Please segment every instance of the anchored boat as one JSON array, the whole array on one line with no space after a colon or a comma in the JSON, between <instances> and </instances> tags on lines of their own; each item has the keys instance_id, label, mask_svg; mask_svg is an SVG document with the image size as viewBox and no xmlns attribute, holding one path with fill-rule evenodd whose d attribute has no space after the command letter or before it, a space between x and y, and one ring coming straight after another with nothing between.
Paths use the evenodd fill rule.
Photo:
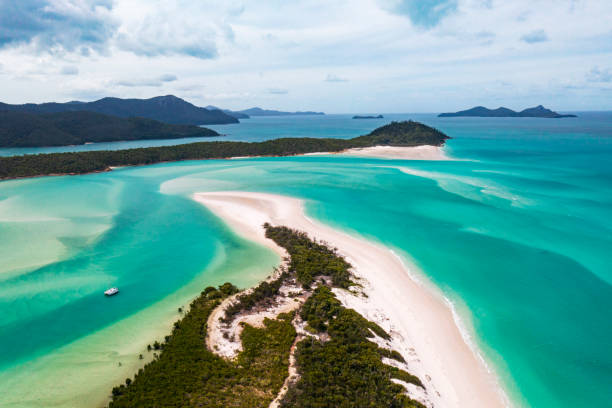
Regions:
<instances>
[{"instance_id":1,"label":"anchored boat","mask_svg":"<svg viewBox=\"0 0 612 408\"><path fill-rule=\"evenodd\" d=\"M104 294L106 296L112 296L118 293L119 292L118 288L114 287L105 291Z\"/></svg>"}]
</instances>

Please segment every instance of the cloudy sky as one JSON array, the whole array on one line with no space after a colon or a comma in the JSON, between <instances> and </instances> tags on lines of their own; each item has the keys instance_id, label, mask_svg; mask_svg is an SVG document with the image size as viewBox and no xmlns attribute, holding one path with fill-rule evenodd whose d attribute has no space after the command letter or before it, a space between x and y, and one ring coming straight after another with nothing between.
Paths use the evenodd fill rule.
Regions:
<instances>
[{"instance_id":1,"label":"cloudy sky","mask_svg":"<svg viewBox=\"0 0 612 408\"><path fill-rule=\"evenodd\" d=\"M0 101L14 103L97 99L104 96L139 97L174 94L202 106L210 104L233 109L260 106L268 108L323 110L327 112L432 112L454 110L480 104L492 107L503 105L517 109L542 104L557 110L612 110L612 1L606 0L321 0L220 1L196 0L0 0Z\"/></svg>"}]
</instances>

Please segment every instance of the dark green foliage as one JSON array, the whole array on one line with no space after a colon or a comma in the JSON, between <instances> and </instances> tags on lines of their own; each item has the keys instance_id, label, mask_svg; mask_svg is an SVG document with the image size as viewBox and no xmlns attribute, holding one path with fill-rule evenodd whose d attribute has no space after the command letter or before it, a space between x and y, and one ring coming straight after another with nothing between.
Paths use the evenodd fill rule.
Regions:
<instances>
[{"instance_id":1,"label":"dark green foliage","mask_svg":"<svg viewBox=\"0 0 612 408\"><path fill-rule=\"evenodd\" d=\"M411 383L415 385L423 387L421 380L417 377L405 371L392 367L392 378L397 378L395 379L401 380L407 383Z\"/></svg>"},{"instance_id":2,"label":"dark green foliage","mask_svg":"<svg viewBox=\"0 0 612 408\"><path fill-rule=\"evenodd\" d=\"M238 292L239 290L237 287L232 284L228 282L225 283L219 287L219 291L224 297L232 295ZM208 294L209 298L211 295L211 291L207 288L209 293Z\"/></svg>"},{"instance_id":3,"label":"dark green foliage","mask_svg":"<svg viewBox=\"0 0 612 408\"><path fill-rule=\"evenodd\" d=\"M22 112L0 111L0 147L28 147L77 145L92 142L102 142L149 139L170 139L192 137L205 137L218 136L218 133L210 129L189 125L174 125L137 117L123 118L96 113L83 111L40 114Z\"/></svg>"},{"instance_id":4,"label":"dark green foliage","mask_svg":"<svg viewBox=\"0 0 612 408\"><path fill-rule=\"evenodd\" d=\"M441 146L449 137L436 129L415 121L394 122L378 128L367 135L352 139L355 144L361 143L365 146L383 145L400 146L411 146L426 145Z\"/></svg>"},{"instance_id":5,"label":"dark green foliage","mask_svg":"<svg viewBox=\"0 0 612 408\"><path fill-rule=\"evenodd\" d=\"M363 147L379 145L409 146L422 145L441 145L448 137L435 129L419 123L418 122L395 122L377 129L368 135L350 139L312 138L284 138L252 143L240 142L203 142L171 146L131 149L115 151L96 151L31 155L7 157L0 157L0 179L59 174L79 174L108 170L114 166L140 165L171 161L225 158L240 156L284 156L316 152L336 152L355 147Z\"/></svg>"},{"instance_id":6,"label":"dark green foliage","mask_svg":"<svg viewBox=\"0 0 612 408\"><path fill-rule=\"evenodd\" d=\"M205 344L206 322L213 309L220 304L221 299L232 294L230 289L236 287L226 284L218 290L207 288L191 305L190 309L175 327L164 346L160 356L140 370L132 381L128 381L112 390L113 399L109 407L206 407L267 407L277 394L287 374L289 350L296 334L291 322L293 315L284 313L274 320L266 319L262 328L245 327L241 336L244 351L240 353L235 362L229 362L208 351Z\"/></svg>"},{"instance_id":7,"label":"dark green foliage","mask_svg":"<svg viewBox=\"0 0 612 408\"><path fill-rule=\"evenodd\" d=\"M376 332L386 334L382 328L367 320L353 310L342 307L329 288L325 286L319 286L303 307L301 315L311 327L316 327L329 334L329 340L323 342L310 337L298 343L296 355L300 376L299 380L290 388L282 403L282 407L415 407L423 408L421 404L405 395L403 387L390 381L394 378L422 386L418 378L394 367L382 363L381 354L387 353L367 339L373 335L370 331L376 326Z\"/></svg>"},{"instance_id":8,"label":"dark green foliage","mask_svg":"<svg viewBox=\"0 0 612 408\"><path fill-rule=\"evenodd\" d=\"M319 286L301 308L300 317L312 327L320 331L327 331L331 334L336 330L347 338L369 338L373 337L373 333L386 340L390 339L390 336L377 324L366 319L353 310L344 308L328 287L324 286ZM350 324L346 327L342 326L345 322Z\"/></svg>"},{"instance_id":9,"label":"dark green foliage","mask_svg":"<svg viewBox=\"0 0 612 408\"><path fill-rule=\"evenodd\" d=\"M391 350L380 348L379 351L382 357L391 358L389 359L394 359L401 362L405 362L405 360L401 354L395 350Z\"/></svg>"},{"instance_id":10,"label":"dark green foliage","mask_svg":"<svg viewBox=\"0 0 612 408\"><path fill-rule=\"evenodd\" d=\"M322 275L331 277L334 286L344 288L348 288L353 284L349 270L352 266L341 257L337 255L335 250L330 248L323 244L311 240L305 233L281 226L275 227L265 223L266 237L272 239L280 246L284 247L290 255L289 273L295 273L297 279L302 285L306 287L310 286L315 278Z\"/></svg>"},{"instance_id":11,"label":"dark green foliage","mask_svg":"<svg viewBox=\"0 0 612 408\"><path fill-rule=\"evenodd\" d=\"M342 308L340 301L333 295L330 296L331 291L326 287L322 287L319 289L315 290L308 300L305 302L300 311L300 316L304 321L308 322L309 326L319 332L327 331L327 326L328 322L337 316Z\"/></svg>"},{"instance_id":12,"label":"dark green foliage","mask_svg":"<svg viewBox=\"0 0 612 408\"><path fill-rule=\"evenodd\" d=\"M223 320L224 323L228 323L232 321L233 317L240 312L249 310L257 304L261 304L265 306L264 302L268 301L278 294L283 282L289 277L289 273L283 271L278 278L269 282L265 281L262 282L249 293L239 295L235 301L226 308Z\"/></svg>"}]
</instances>

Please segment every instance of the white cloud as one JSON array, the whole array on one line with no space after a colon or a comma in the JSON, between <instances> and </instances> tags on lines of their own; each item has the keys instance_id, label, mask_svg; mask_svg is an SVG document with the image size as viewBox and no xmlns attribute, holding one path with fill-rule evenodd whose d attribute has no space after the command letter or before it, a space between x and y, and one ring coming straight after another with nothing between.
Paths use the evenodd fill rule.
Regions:
<instances>
[{"instance_id":1,"label":"white cloud","mask_svg":"<svg viewBox=\"0 0 612 408\"><path fill-rule=\"evenodd\" d=\"M172 74L164 74L159 77L159 80L162 82L172 82L178 80L178 78L176 75Z\"/></svg>"},{"instance_id":2,"label":"white cloud","mask_svg":"<svg viewBox=\"0 0 612 408\"><path fill-rule=\"evenodd\" d=\"M325 80L327 82L347 82L348 80L348 79L340 77L334 74L328 74Z\"/></svg>"},{"instance_id":3,"label":"white cloud","mask_svg":"<svg viewBox=\"0 0 612 408\"><path fill-rule=\"evenodd\" d=\"M288 90L287 89L277 88L271 88L266 91L269 93L275 95L283 95L288 94Z\"/></svg>"},{"instance_id":4,"label":"white cloud","mask_svg":"<svg viewBox=\"0 0 612 408\"><path fill-rule=\"evenodd\" d=\"M104 94L127 97L151 97L162 91L188 97L196 103L237 109L255 105L279 107L288 110L361 111L446 111L476 104L526 106L551 103L558 110L570 110L578 103L595 109L608 107L606 78L612 65L612 34L607 16L612 14L611 1L540 0L491 1L473 0L444 1L432 8L419 9L420 1L370 0L240 2L134 0L54 0L55 13L72 16L62 23L75 40L50 35L57 27L47 22L20 40L22 33L16 26L0 26L0 58L4 67L0 82L4 100L14 102L68 100L80 96ZM81 24L85 20L104 25L99 37L89 37ZM68 66L78 67L79 74L56 78ZM0 0L0 21L3 8L18 3ZM417 22L418 18L431 18L431 23ZM49 4L51 0L23 0ZM41 22L33 18L32 26Z\"/></svg>"},{"instance_id":5,"label":"white cloud","mask_svg":"<svg viewBox=\"0 0 612 408\"><path fill-rule=\"evenodd\" d=\"M21 0L17 1L3 0L0 3L0 47L31 46L38 51L55 52L77 52L88 53L90 49L102 51L116 30L118 23L111 14L112 0Z\"/></svg>"},{"instance_id":6,"label":"white cloud","mask_svg":"<svg viewBox=\"0 0 612 408\"><path fill-rule=\"evenodd\" d=\"M593 67L587 75L587 80L590 82L603 82L605 83L612 82L612 70L608 69L601 69L598 67Z\"/></svg>"},{"instance_id":7,"label":"white cloud","mask_svg":"<svg viewBox=\"0 0 612 408\"><path fill-rule=\"evenodd\" d=\"M219 47L234 40L234 33L231 26L226 21L229 17L237 15L241 12L231 5L209 1L194 1L182 0L170 2L159 0L134 0L118 2L113 13L121 18L122 23L116 38L116 47L143 56L164 56L185 55L202 59L208 59L217 57L219 53Z\"/></svg>"},{"instance_id":8,"label":"white cloud","mask_svg":"<svg viewBox=\"0 0 612 408\"><path fill-rule=\"evenodd\" d=\"M535 43L544 42L549 40L548 36L544 30L536 30L522 36L521 39L523 41L530 44Z\"/></svg>"},{"instance_id":9,"label":"white cloud","mask_svg":"<svg viewBox=\"0 0 612 408\"><path fill-rule=\"evenodd\" d=\"M63 66L60 72L63 75L77 75L79 72L78 67L74 66Z\"/></svg>"},{"instance_id":10,"label":"white cloud","mask_svg":"<svg viewBox=\"0 0 612 408\"><path fill-rule=\"evenodd\" d=\"M164 74L160 76L155 78L139 78L128 80L120 80L115 82L114 84L119 86L126 87L159 87L169 82L174 82L179 78L173 74Z\"/></svg>"}]
</instances>

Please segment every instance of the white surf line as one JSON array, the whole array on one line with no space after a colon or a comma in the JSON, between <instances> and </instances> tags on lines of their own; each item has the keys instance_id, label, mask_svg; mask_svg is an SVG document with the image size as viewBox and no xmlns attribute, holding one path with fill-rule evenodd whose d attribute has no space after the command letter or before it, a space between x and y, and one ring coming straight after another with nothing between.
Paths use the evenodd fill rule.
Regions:
<instances>
[{"instance_id":1,"label":"white surf line","mask_svg":"<svg viewBox=\"0 0 612 408\"><path fill-rule=\"evenodd\" d=\"M303 201L294 198L271 194L244 192L195 193L193 198L206 206L239 234L271 248L276 245L266 238L262 225L266 222L276 225L282 225L304 231L312 238L322 240L335 247L353 266L353 274L364 280L367 298L351 298L350 306L391 333L399 351L409 363L410 372L420 378L428 391L427 396L435 407L487 408L502 407L510 405L497 379L466 341L455 321L456 317L443 296L413 279L409 270L388 248L347 234L307 218L304 214Z\"/></svg>"}]
</instances>

